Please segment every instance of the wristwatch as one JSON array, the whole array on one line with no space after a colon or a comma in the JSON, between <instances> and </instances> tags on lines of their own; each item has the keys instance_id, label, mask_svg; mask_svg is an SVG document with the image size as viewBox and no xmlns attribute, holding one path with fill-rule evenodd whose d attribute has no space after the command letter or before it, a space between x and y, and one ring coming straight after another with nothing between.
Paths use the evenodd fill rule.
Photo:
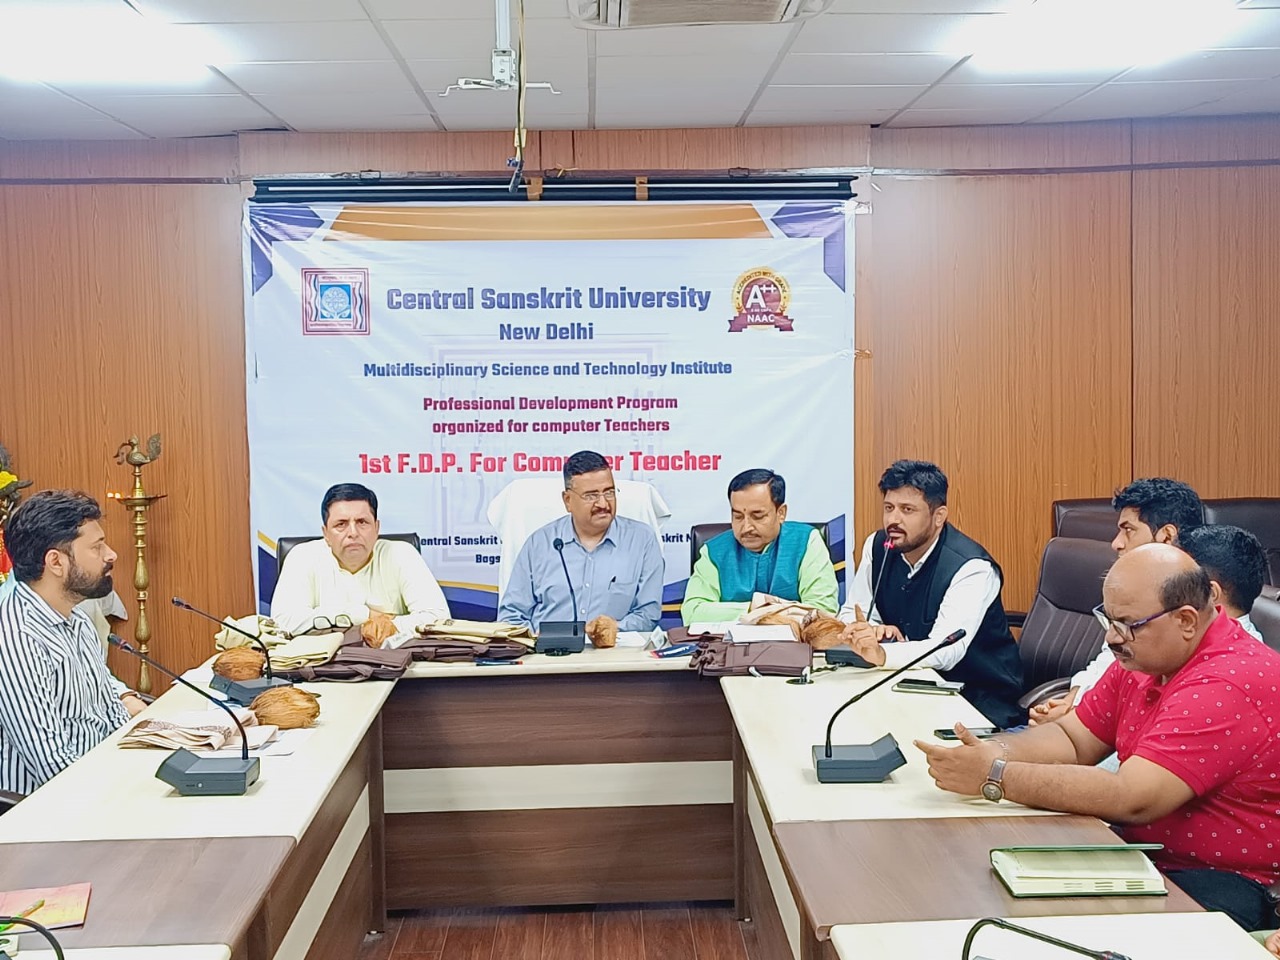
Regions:
<instances>
[{"instance_id":1,"label":"wristwatch","mask_svg":"<svg viewBox=\"0 0 1280 960\"><path fill-rule=\"evenodd\" d=\"M1002 785L1002 780L1007 763L1006 759L1002 757L994 760L987 777L981 788L981 795L990 802L1000 802L1004 797L1004 791Z\"/></svg>"}]
</instances>

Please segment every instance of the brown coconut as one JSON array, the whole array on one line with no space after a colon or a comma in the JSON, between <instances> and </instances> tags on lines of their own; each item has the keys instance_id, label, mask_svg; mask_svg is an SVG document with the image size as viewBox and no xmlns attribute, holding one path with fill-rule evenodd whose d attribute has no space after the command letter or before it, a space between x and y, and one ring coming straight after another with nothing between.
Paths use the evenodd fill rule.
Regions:
<instances>
[{"instance_id":1,"label":"brown coconut","mask_svg":"<svg viewBox=\"0 0 1280 960\"><path fill-rule=\"evenodd\" d=\"M601 615L588 622L585 628L587 636L595 648L610 648L615 646L619 630L617 621L607 615Z\"/></svg>"},{"instance_id":2,"label":"brown coconut","mask_svg":"<svg viewBox=\"0 0 1280 960\"><path fill-rule=\"evenodd\" d=\"M292 729L312 726L320 713L318 698L313 694L294 687L279 687L264 692L254 699L249 708L256 716L260 724L276 726L281 729Z\"/></svg>"},{"instance_id":3,"label":"brown coconut","mask_svg":"<svg viewBox=\"0 0 1280 960\"><path fill-rule=\"evenodd\" d=\"M234 681L239 681L258 678L264 674L265 656L259 651L250 647L237 647L225 651L214 660L212 667L213 673Z\"/></svg>"}]
</instances>

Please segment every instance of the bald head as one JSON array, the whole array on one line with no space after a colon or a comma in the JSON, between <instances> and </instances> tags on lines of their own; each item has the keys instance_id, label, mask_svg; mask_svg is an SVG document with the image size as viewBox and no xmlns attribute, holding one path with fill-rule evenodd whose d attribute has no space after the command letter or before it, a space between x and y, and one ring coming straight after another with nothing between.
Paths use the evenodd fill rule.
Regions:
<instances>
[{"instance_id":1,"label":"bald head","mask_svg":"<svg viewBox=\"0 0 1280 960\"><path fill-rule=\"evenodd\" d=\"M1189 659L1214 617L1208 574L1185 552L1168 544L1151 543L1128 550L1118 558L1105 579L1103 589L1105 612L1121 627L1137 624L1130 629L1108 630L1107 641L1116 657L1125 667L1159 675L1169 675Z\"/></svg>"}]
</instances>

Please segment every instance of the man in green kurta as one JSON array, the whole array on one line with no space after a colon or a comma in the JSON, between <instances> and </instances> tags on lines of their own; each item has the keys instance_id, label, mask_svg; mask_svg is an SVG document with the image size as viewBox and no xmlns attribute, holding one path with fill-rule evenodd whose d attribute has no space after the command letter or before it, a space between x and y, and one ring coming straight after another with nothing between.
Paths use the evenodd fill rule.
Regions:
<instances>
[{"instance_id":1,"label":"man in green kurta","mask_svg":"<svg viewBox=\"0 0 1280 960\"><path fill-rule=\"evenodd\" d=\"M769 469L751 469L737 475L728 486L732 528L709 541L701 548L687 587L681 609L683 624L732 621L747 611L753 594L757 592L818 607L832 614L839 608L837 580L827 547L817 530L808 524L786 521L785 480Z\"/></svg>"}]
</instances>

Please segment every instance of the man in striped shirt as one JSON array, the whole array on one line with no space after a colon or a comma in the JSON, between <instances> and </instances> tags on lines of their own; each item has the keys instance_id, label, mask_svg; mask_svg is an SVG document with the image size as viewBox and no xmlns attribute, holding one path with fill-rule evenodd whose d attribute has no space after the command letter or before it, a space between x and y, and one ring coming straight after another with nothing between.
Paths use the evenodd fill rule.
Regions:
<instances>
[{"instance_id":1,"label":"man in striped shirt","mask_svg":"<svg viewBox=\"0 0 1280 960\"><path fill-rule=\"evenodd\" d=\"M89 617L73 608L83 600L105 596L112 590L111 571L117 556L106 543L99 504L83 493L44 490L21 504L8 521L5 534L18 586L0 601L0 789L28 795L119 728L143 705L110 676L102 657L100 643Z\"/></svg>"}]
</instances>

